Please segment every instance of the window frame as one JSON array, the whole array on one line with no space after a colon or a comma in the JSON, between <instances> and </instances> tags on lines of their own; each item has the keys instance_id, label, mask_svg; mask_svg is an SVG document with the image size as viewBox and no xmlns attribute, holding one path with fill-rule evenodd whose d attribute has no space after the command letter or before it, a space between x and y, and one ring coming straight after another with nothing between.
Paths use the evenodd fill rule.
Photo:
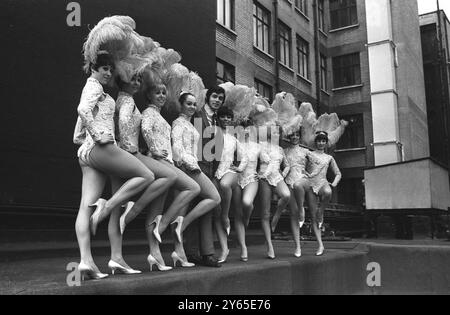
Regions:
<instances>
[{"instance_id":1,"label":"window frame","mask_svg":"<svg viewBox=\"0 0 450 315\"><path fill-rule=\"evenodd\" d=\"M279 61L284 65L288 67L288 68L292 68L292 32L291 28L284 23L280 21L279 22L279 35L278 33L279 38L280 52L279 50L280 56Z\"/></svg>"},{"instance_id":2,"label":"window frame","mask_svg":"<svg viewBox=\"0 0 450 315\"><path fill-rule=\"evenodd\" d=\"M362 81L361 76L361 61L360 52L357 52L334 57L333 58L333 85L335 89L340 88L344 88L346 87L360 85Z\"/></svg>"},{"instance_id":3,"label":"window frame","mask_svg":"<svg viewBox=\"0 0 450 315\"><path fill-rule=\"evenodd\" d=\"M224 61L218 58L216 58L216 80L218 85L223 83L230 82L234 84L235 84L236 80L236 68L235 66ZM219 72L218 69L219 65L223 66L224 71L224 76L222 77L219 76ZM232 70L232 80L227 79L227 69L228 67L228 70Z\"/></svg>"},{"instance_id":4,"label":"window frame","mask_svg":"<svg viewBox=\"0 0 450 315\"><path fill-rule=\"evenodd\" d=\"M297 35L296 38L297 44L296 48L297 52L297 71L300 76L304 78L309 80L310 78L310 46L309 42L302 38L301 36Z\"/></svg>"},{"instance_id":5,"label":"window frame","mask_svg":"<svg viewBox=\"0 0 450 315\"><path fill-rule=\"evenodd\" d=\"M269 84L268 84L263 81L256 78L254 80L254 86L258 93L269 100L269 103L272 103L274 95L273 94L273 87ZM266 89L269 95L267 96L265 92L266 92ZM260 87L264 88L262 92Z\"/></svg>"},{"instance_id":6,"label":"window frame","mask_svg":"<svg viewBox=\"0 0 450 315\"><path fill-rule=\"evenodd\" d=\"M255 47L268 54L271 54L272 50L271 45L272 17L271 12L262 5L255 0L253 3L253 44ZM261 27L261 35L259 27ZM262 35L261 38L258 36Z\"/></svg>"},{"instance_id":7,"label":"window frame","mask_svg":"<svg viewBox=\"0 0 450 315\"><path fill-rule=\"evenodd\" d=\"M357 0L330 0L330 26L332 30L353 26L358 24L358 19Z\"/></svg>"},{"instance_id":8,"label":"window frame","mask_svg":"<svg viewBox=\"0 0 450 315\"><path fill-rule=\"evenodd\" d=\"M234 31L235 29L234 4L234 0L217 0L217 17L216 21L223 26ZM222 8L223 16L219 17L220 13L219 9ZM229 15L227 9L229 9Z\"/></svg>"}]
</instances>

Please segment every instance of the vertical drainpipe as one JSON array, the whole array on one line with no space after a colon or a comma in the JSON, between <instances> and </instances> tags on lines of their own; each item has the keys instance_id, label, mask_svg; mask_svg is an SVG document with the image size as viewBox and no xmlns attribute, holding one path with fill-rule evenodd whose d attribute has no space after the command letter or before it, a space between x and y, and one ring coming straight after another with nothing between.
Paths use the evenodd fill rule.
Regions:
<instances>
[{"instance_id":1,"label":"vertical drainpipe","mask_svg":"<svg viewBox=\"0 0 450 315\"><path fill-rule=\"evenodd\" d=\"M278 0L273 0L274 20L275 18L274 24L275 42L274 40L275 50L275 94L280 92L280 50L279 29L279 15Z\"/></svg>"},{"instance_id":2,"label":"vertical drainpipe","mask_svg":"<svg viewBox=\"0 0 450 315\"><path fill-rule=\"evenodd\" d=\"M316 88L316 111L318 116L322 115L321 114L321 86L320 55L320 49L319 36L318 13L318 0L313 0L313 17L314 39L315 61L315 66Z\"/></svg>"}]
</instances>

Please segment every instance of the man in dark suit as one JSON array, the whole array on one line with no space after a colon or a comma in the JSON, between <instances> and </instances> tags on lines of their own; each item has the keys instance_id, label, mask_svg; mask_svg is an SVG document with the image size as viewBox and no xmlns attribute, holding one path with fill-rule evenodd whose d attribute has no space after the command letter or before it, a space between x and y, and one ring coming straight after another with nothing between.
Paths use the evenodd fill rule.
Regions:
<instances>
[{"instance_id":1,"label":"man in dark suit","mask_svg":"<svg viewBox=\"0 0 450 315\"><path fill-rule=\"evenodd\" d=\"M199 145L199 165L203 173L213 181L222 154L223 146L223 135L221 130L217 127L218 123L216 114L219 108L223 106L225 99L225 90L217 86L208 90L206 97L206 103L202 110L193 117L193 123L198 129L201 135L201 139ZM215 253L213 227L213 211L211 211L194 222L187 228L184 234L186 241L185 250L189 261L199 265L214 267L221 267L214 255Z\"/></svg>"}]
</instances>

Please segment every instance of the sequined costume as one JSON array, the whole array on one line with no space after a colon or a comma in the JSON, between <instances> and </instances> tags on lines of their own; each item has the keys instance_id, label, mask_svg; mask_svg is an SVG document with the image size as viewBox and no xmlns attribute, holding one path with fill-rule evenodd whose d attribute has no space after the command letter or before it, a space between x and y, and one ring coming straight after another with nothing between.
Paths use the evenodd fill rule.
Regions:
<instances>
[{"instance_id":1,"label":"sequined costume","mask_svg":"<svg viewBox=\"0 0 450 315\"><path fill-rule=\"evenodd\" d=\"M97 142L101 140L102 135L111 135L115 140L115 129L114 122L115 106L116 104L113 98L104 92L103 88L99 81L93 78L89 78L83 90L79 106L78 107L78 113L82 123L82 129L85 133L85 139L78 151L78 155L79 159L88 165L90 165L90 154Z\"/></svg>"},{"instance_id":2,"label":"sequined costume","mask_svg":"<svg viewBox=\"0 0 450 315\"><path fill-rule=\"evenodd\" d=\"M198 163L197 151L200 138L200 134L191 123L186 115L181 114L179 118L174 121L172 125L172 142L173 158L177 166L181 167L182 169L190 171L197 170L201 170Z\"/></svg>"},{"instance_id":3,"label":"sequined costume","mask_svg":"<svg viewBox=\"0 0 450 315\"><path fill-rule=\"evenodd\" d=\"M119 146L124 150L132 154L138 153L139 149L139 137L141 121L142 117L140 112L136 105L134 100L132 96L125 92L119 92L118 98L116 102L116 110L118 113L118 130Z\"/></svg>"},{"instance_id":4,"label":"sequined costume","mask_svg":"<svg viewBox=\"0 0 450 315\"><path fill-rule=\"evenodd\" d=\"M308 168L310 175L310 184L315 194L318 195L321 189L326 185L328 185L327 174L329 166L336 175L340 177L341 173L334 158L327 154L323 153L311 152L309 156L309 160L310 162Z\"/></svg>"},{"instance_id":5,"label":"sequined costume","mask_svg":"<svg viewBox=\"0 0 450 315\"><path fill-rule=\"evenodd\" d=\"M215 175L217 179L221 180L226 174L231 173L236 174L236 172L230 169L233 164L235 155L237 151L237 157L240 162L238 169L239 172L243 172L247 165L248 159L247 155L244 150L242 145L237 138L230 134L225 133L223 138L224 142L223 150L220 162L217 170Z\"/></svg>"},{"instance_id":6,"label":"sequined costume","mask_svg":"<svg viewBox=\"0 0 450 315\"><path fill-rule=\"evenodd\" d=\"M160 113L161 109L154 105L150 105L142 114L142 122L141 126L142 134L147 144L149 150L148 155L149 157L158 156L162 156L164 151L166 151L168 155L164 160L174 165L173 158L171 139L171 133L172 129L168 122L164 119Z\"/></svg>"},{"instance_id":7,"label":"sequined costume","mask_svg":"<svg viewBox=\"0 0 450 315\"><path fill-rule=\"evenodd\" d=\"M288 175L285 179L287 185L293 189L295 184L300 180L307 177L306 172L306 166L308 162L310 154L310 151L297 145L295 145L285 149L285 154L290 167L290 171Z\"/></svg>"},{"instance_id":8,"label":"sequined costume","mask_svg":"<svg viewBox=\"0 0 450 315\"><path fill-rule=\"evenodd\" d=\"M260 170L260 178L265 179L270 185L275 187L284 180L283 176L280 172L281 164L289 165L287 161L286 157L282 148L277 145L267 143L263 143L261 146L261 150L260 159L261 163Z\"/></svg>"},{"instance_id":9,"label":"sequined costume","mask_svg":"<svg viewBox=\"0 0 450 315\"><path fill-rule=\"evenodd\" d=\"M246 167L239 177L238 183L243 190L246 187L250 184L258 181L258 171L257 173L258 162L260 155L261 150L259 144L250 140L249 142L242 144L244 152L246 153L248 160Z\"/></svg>"}]
</instances>

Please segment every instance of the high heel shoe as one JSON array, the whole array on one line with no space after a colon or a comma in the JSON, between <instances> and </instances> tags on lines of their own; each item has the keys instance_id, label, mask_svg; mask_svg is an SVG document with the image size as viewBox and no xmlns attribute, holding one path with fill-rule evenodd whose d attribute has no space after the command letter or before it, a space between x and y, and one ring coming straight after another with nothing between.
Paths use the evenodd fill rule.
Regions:
<instances>
[{"instance_id":1,"label":"high heel shoe","mask_svg":"<svg viewBox=\"0 0 450 315\"><path fill-rule=\"evenodd\" d=\"M156 225L153 231L153 234L158 242L161 243L162 243L162 241L161 237L159 233L159 227L161 220L163 216L161 215L160 215L155 218L155 220L151 223Z\"/></svg>"},{"instance_id":2,"label":"high heel shoe","mask_svg":"<svg viewBox=\"0 0 450 315\"><path fill-rule=\"evenodd\" d=\"M294 256L297 258L301 258L302 256L302 251L300 250L297 252L295 252Z\"/></svg>"},{"instance_id":3,"label":"high heel shoe","mask_svg":"<svg viewBox=\"0 0 450 315\"><path fill-rule=\"evenodd\" d=\"M319 222L318 224L318 228L321 229L322 229L323 225L323 222Z\"/></svg>"},{"instance_id":4,"label":"high heel shoe","mask_svg":"<svg viewBox=\"0 0 450 315\"><path fill-rule=\"evenodd\" d=\"M249 260L249 258L247 257L242 257L239 259L243 262L248 262Z\"/></svg>"},{"instance_id":5,"label":"high heel shoe","mask_svg":"<svg viewBox=\"0 0 450 315\"><path fill-rule=\"evenodd\" d=\"M316 251L316 256L323 256L325 249L322 245L321 248L320 246L317 252Z\"/></svg>"},{"instance_id":6,"label":"high heel shoe","mask_svg":"<svg viewBox=\"0 0 450 315\"><path fill-rule=\"evenodd\" d=\"M171 223L171 225L176 224L177 224L177 228L176 226L175 231L177 238L178 242L181 243L182 243L182 237L181 233L182 227L184 221L184 217L180 216L175 220L175 221Z\"/></svg>"},{"instance_id":7,"label":"high heel shoe","mask_svg":"<svg viewBox=\"0 0 450 315\"><path fill-rule=\"evenodd\" d=\"M78 267L78 271L80 272L81 276L81 280L84 281L88 279L94 280L98 280L103 279L108 277L109 275L98 272L97 272L89 266L83 263L80 263Z\"/></svg>"},{"instance_id":8,"label":"high heel shoe","mask_svg":"<svg viewBox=\"0 0 450 315\"><path fill-rule=\"evenodd\" d=\"M101 215L104 210L107 201L104 199L99 199L97 202L92 205L89 206L92 207L96 207L96 209L92 215L90 219L90 230L92 235L95 236L96 234Z\"/></svg>"},{"instance_id":9,"label":"high heel shoe","mask_svg":"<svg viewBox=\"0 0 450 315\"><path fill-rule=\"evenodd\" d=\"M111 270L112 271L112 275L115 275L115 273L121 273L126 275L130 275L141 274L142 272L138 270L135 270L131 268L127 268L111 260L110 260L108 264L108 266Z\"/></svg>"},{"instance_id":10,"label":"high heel shoe","mask_svg":"<svg viewBox=\"0 0 450 315\"><path fill-rule=\"evenodd\" d=\"M171 257L173 261L174 269L177 265L177 262L180 262L181 266L181 267L186 268L191 268L197 266L193 263L191 263L186 260L185 262L176 252L173 252L171 255Z\"/></svg>"},{"instance_id":11,"label":"high heel shoe","mask_svg":"<svg viewBox=\"0 0 450 315\"><path fill-rule=\"evenodd\" d=\"M301 230L303 226L304 226L305 222L306 221L299 221L299 226Z\"/></svg>"},{"instance_id":12,"label":"high heel shoe","mask_svg":"<svg viewBox=\"0 0 450 315\"><path fill-rule=\"evenodd\" d=\"M227 261L228 256L229 256L230 251L229 248L223 258L220 258L218 262L220 264L226 263Z\"/></svg>"},{"instance_id":13,"label":"high heel shoe","mask_svg":"<svg viewBox=\"0 0 450 315\"><path fill-rule=\"evenodd\" d=\"M127 216L131 211L135 204L135 203L130 201L130 202L127 203L125 212L123 214L120 218L120 229L121 235L123 235L126 227L126 218Z\"/></svg>"},{"instance_id":14,"label":"high heel shoe","mask_svg":"<svg viewBox=\"0 0 450 315\"><path fill-rule=\"evenodd\" d=\"M148 262L150 266L150 271L153 271L153 265L156 265L159 271L168 271L172 270L172 267L167 266L163 265L156 260L152 255L149 255L147 259Z\"/></svg>"}]
</instances>

